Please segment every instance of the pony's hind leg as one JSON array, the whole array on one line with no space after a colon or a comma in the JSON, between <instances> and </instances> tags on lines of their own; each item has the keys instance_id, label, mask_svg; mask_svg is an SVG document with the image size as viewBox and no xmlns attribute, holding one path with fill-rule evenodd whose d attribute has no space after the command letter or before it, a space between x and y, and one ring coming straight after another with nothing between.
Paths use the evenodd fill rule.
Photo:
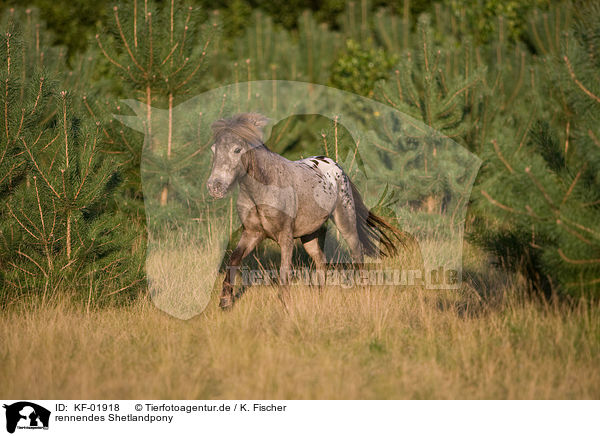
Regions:
<instances>
[{"instance_id":1,"label":"pony's hind leg","mask_svg":"<svg viewBox=\"0 0 600 436\"><path fill-rule=\"evenodd\" d=\"M349 204L339 200L332 214L333 220L340 233L345 240L349 248L354 263L360 268L363 262L363 256L362 247L357 228L355 209Z\"/></svg>"},{"instance_id":2,"label":"pony's hind leg","mask_svg":"<svg viewBox=\"0 0 600 436\"><path fill-rule=\"evenodd\" d=\"M317 277L316 277L319 288L321 288L325 283L326 258L319 244L319 238L324 232L324 228L322 228L308 235L302 236L301 240L306 251L315 263Z\"/></svg>"},{"instance_id":3,"label":"pony's hind leg","mask_svg":"<svg viewBox=\"0 0 600 436\"><path fill-rule=\"evenodd\" d=\"M265 236L263 233L244 230L236 247L232 254L226 269L220 301L220 307L223 309L228 309L232 307L234 302L233 287L235 283L235 276L238 268L241 264L242 260L251 253L258 244L263 240Z\"/></svg>"},{"instance_id":4,"label":"pony's hind leg","mask_svg":"<svg viewBox=\"0 0 600 436\"><path fill-rule=\"evenodd\" d=\"M289 284L292 272L292 257L294 245L294 240L291 225L287 225L279 234L277 238L277 243L279 244L281 251L281 260L279 272L279 281L280 285L278 288L278 297L286 309L287 311L287 302L289 291Z\"/></svg>"}]
</instances>

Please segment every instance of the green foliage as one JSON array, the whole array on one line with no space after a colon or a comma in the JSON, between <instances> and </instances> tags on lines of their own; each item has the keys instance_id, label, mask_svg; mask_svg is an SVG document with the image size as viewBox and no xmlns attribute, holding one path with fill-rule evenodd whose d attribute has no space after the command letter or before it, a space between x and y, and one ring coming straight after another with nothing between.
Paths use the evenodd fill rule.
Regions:
<instances>
[{"instance_id":1,"label":"green foliage","mask_svg":"<svg viewBox=\"0 0 600 436\"><path fill-rule=\"evenodd\" d=\"M445 50L433 43L431 35L431 26L427 17L423 17L417 28L418 42L416 48L405 53L390 79L383 83L377 91L378 98L399 110L423 122L437 131L451 138L462 138L476 121L471 114L471 102L468 97L470 92L481 84L485 68L480 68L470 72L467 64L450 76L442 66L448 56L456 56L456 51ZM464 45L464 49L457 54L463 58L470 48L468 40Z\"/></svg>"},{"instance_id":2,"label":"green foliage","mask_svg":"<svg viewBox=\"0 0 600 436\"><path fill-rule=\"evenodd\" d=\"M397 62L397 56L392 55L380 48L376 48L371 44L367 44L367 48L362 46L354 40L347 40L345 51L338 56L331 68L330 85L361 95L368 96L372 96L374 87L376 82L387 77L390 71Z\"/></svg>"},{"instance_id":3,"label":"green foliage","mask_svg":"<svg viewBox=\"0 0 600 436\"><path fill-rule=\"evenodd\" d=\"M164 107L168 105L169 98L175 98L197 92L200 82L195 79L204 72L219 29L216 19L207 22L207 14L200 9L173 2L163 9L158 8L157 3L148 1L143 6L129 3L113 7L113 19L109 32L112 36L107 43L104 35L97 34L96 39L100 50L113 66L115 72L126 85L126 90L135 92L134 96L145 100L149 103Z\"/></svg>"},{"instance_id":4,"label":"green foliage","mask_svg":"<svg viewBox=\"0 0 600 436\"><path fill-rule=\"evenodd\" d=\"M279 77L294 78L298 68L294 61L298 56L298 47L292 40L290 33L274 23L272 18L260 11L256 11L245 27L244 33L234 40L232 44L233 57L235 61L234 66L234 76L236 81L258 80L270 80ZM293 62L281 62L287 58L291 58Z\"/></svg>"},{"instance_id":5,"label":"green foliage","mask_svg":"<svg viewBox=\"0 0 600 436\"><path fill-rule=\"evenodd\" d=\"M480 42L489 42L494 36L498 32L499 26L503 27L509 40L515 41L519 40L525 32L527 27L527 18L530 12L538 8L548 8L551 3L549 0L512 0L508 1L498 0L480 0L475 2L464 0L446 0L442 2L455 12L456 17L462 17L465 25L469 26L468 32L472 35L476 35Z\"/></svg>"},{"instance_id":6,"label":"green foliage","mask_svg":"<svg viewBox=\"0 0 600 436\"><path fill-rule=\"evenodd\" d=\"M298 75L296 80L307 81L320 84L326 84L329 76L334 53L341 47L342 43L339 33L331 31L328 26L324 23L319 24L308 11L300 15L297 33L299 55L297 65L298 71Z\"/></svg>"},{"instance_id":7,"label":"green foliage","mask_svg":"<svg viewBox=\"0 0 600 436\"><path fill-rule=\"evenodd\" d=\"M108 198L118 185L118 176L110 159L101 155L99 143L99 125L75 112L70 93L60 89L40 57L36 58L39 65L32 67L28 62L27 50L33 45L23 37L28 32L21 32L15 22L8 20L0 42L0 75L4 88L0 98L0 106L4 108L2 121L0 176L3 199L0 209L0 257L3 298L33 291L49 296L60 283L67 282L76 289L83 283L95 282L101 293L128 289L141 278L130 230L123 226L122 217L107 210Z\"/></svg>"},{"instance_id":8,"label":"green foliage","mask_svg":"<svg viewBox=\"0 0 600 436\"><path fill-rule=\"evenodd\" d=\"M119 277L111 289L122 289L139 279L145 235L143 201L156 206L162 224L184 209L205 217L230 211L229 205L207 211L194 209L204 200L203 183L190 184L190 168L208 164L197 159L206 145L208 120L191 113L183 125L171 124L169 115L176 106L197 94L222 85L260 79L296 80L328 85L373 98L406 114L418 125L394 125L385 118L364 139L373 143L356 154L356 144L336 121L313 115L291 117L274 126L268 146L292 159L322 153L338 159L359 180L363 166L376 161L382 179L390 182L384 193L376 193L383 211L398 203L418 213L423 220L433 220L449 204L448 193L456 188L454 179L441 176L444 170L459 175L461 168L431 167L452 139L485 160L473 192L472 238L510 267L520 268L528 278L546 288L569 294L598 294L598 187L599 161L598 58L600 12L590 4L578 14L567 1L552 5L547 0L477 1L447 0L442 3L376 0L274 3L255 0L169 2L133 0L116 6L104 0L95 3L31 0L40 10L5 9L1 28L10 29L11 69L9 73L7 45L0 46L0 94L6 103L0 143L0 212L2 280L12 289L28 289L80 277ZM121 98L143 101L137 116L145 122L146 136L125 127L113 115L132 115ZM85 48L86 38L99 32L92 46ZM432 129L428 135L419 134L419 123ZM145 178L139 173L142 162L150 170ZM382 150L382 141L393 146L393 152ZM395 155L393 166L381 156ZM54 222L52 236L43 228ZM358 120L366 108L355 107ZM153 188L142 192L142 180ZM390 171L401 167L402 177Z\"/></svg>"},{"instance_id":9,"label":"green foliage","mask_svg":"<svg viewBox=\"0 0 600 436\"><path fill-rule=\"evenodd\" d=\"M194 188L183 182L186 177L180 177L182 168L193 168L197 153L195 138L181 138L173 121L172 113L175 106L191 96L210 87L207 71L211 53L218 37L219 24L214 14L210 20L203 10L173 2L161 9L155 2L146 2L143 8L129 3L113 7L114 17L110 46L104 42L104 35L96 35L99 49L123 83L123 90L128 97L141 99L145 104L143 117L147 144L143 156L142 149L143 140L141 135L130 132L118 123L113 122L110 112L100 113L93 109L89 109L105 127L104 131L109 149L121 155L127 180L134 183L129 185L130 200L140 205L142 177L139 172L142 159L146 159L149 168L144 181L146 185L145 200L148 204L158 203L162 207L178 208L187 203ZM102 102L88 98L88 108L101 106ZM122 112L120 105L106 104L116 113ZM166 108L169 115L164 118L156 106ZM172 210L164 212L165 219L176 213Z\"/></svg>"},{"instance_id":10,"label":"green foliage","mask_svg":"<svg viewBox=\"0 0 600 436\"><path fill-rule=\"evenodd\" d=\"M13 7L26 6L37 9L45 22L37 24L47 24L49 28L53 29L53 38L57 44L65 47L70 53L70 58L74 57L77 53L85 51L88 43L109 14L113 2L106 0L92 2L85 0L36 0L25 2L18 0L8 0L5 5ZM47 38L47 34L40 32L41 38Z\"/></svg>"},{"instance_id":11,"label":"green foliage","mask_svg":"<svg viewBox=\"0 0 600 436\"><path fill-rule=\"evenodd\" d=\"M516 148L507 142L510 138L501 138L486 154L487 168L480 186L482 197L478 198L477 205L483 216L492 217L496 222L495 227L484 224L486 229L474 234L478 240L501 255L510 249L514 258L523 263L530 277L550 291L574 295L598 296L600 288L600 232L597 227L600 220L600 158L599 154L600 88L597 78L600 64L595 53L600 40L600 8L590 5L581 16L569 36L563 39L561 53L551 53L544 60L544 72L548 79L541 90L551 96L550 102L558 108L553 115L552 124L543 116L534 126L530 138L524 146Z\"/></svg>"},{"instance_id":12,"label":"green foliage","mask_svg":"<svg viewBox=\"0 0 600 436\"><path fill-rule=\"evenodd\" d=\"M529 25L526 30L525 40L534 47L535 51L543 55L552 54L559 54L561 47L561 40L562 32L570 28L573 22L574 8L569 2L559 2L561 3L546 11L541 11L535 8L529 16Z\"/></svg>"}]
</instances>

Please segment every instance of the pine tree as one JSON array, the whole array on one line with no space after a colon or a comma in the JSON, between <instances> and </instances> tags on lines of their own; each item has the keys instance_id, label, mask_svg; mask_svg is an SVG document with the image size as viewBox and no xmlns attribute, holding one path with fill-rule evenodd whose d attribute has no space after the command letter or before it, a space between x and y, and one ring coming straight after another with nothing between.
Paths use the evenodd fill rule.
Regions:
<instances>
[{"instance_id":1,"label":"pine tree","mask_svg":"<svg viewBox=\"0 0 600 436\"><path fill-rule=\"evenodd\" d=\"M600 288L600 231L598 227L600 196L600 140L600 84L597 79L600 66L597 50L600 39L600 8L596 5L588 5L560 45L561 50L549 50L542 64L543 72L548 79L541 87L549 111L539 113L531 131L530 139L509 152L507 147L499 146L487 153L488 167L480 187L481 197L477 202L478 210L489 217L487 226L474 236L479 242L514 265L520 263L537 286L549 292L556 292L568 295L586 295L598 297ZM502 138L503 143L511 138Z\"/></svg>"},{"instance_id":2,"label":"pine tree","mask_svg":"<svg viewBox=\"0 0 600 436\"><path fill-rule=\"evenodd\" d=\"M378 10L374 17L374 33L379 44L389 52L398 54L412 47L412 38L413 34L411 30L410 10L409 0L404 0L402 8L402 17L397 16L388 9L383 9Z\"/></svg>"},{"instance_id":3,"label":"pine tree","mask_svg":"<svg viewBox=\"0 0 600 436\"><path fill-rule=\"evenodd\" d=\"M298 68L298 72L294 80L320 84L327 84L330 68L334 58L331 54L337 52L342 45L342 41L339 33L331 31L325 23L318 24L312 15L306 10L299 19L297 35L298 51L298 61L296 64Z\"/></svg>"},{"instance_id":4,"label":"pine tree","mask_svg":"<svg viewBox=\"0 0 600 436\"><path fill-rule=\"evenodd\" d=\"M111 160L101 155L99 144L99 126L90 122L74 111L69 92L60 90L59 83L42 64L34 68L29 64L27 55L31 42L15 21L9 21L3 30L0 45L0 61L2 121L0 176L3 199L0 209L0 262L3 266L1 279L4 298L22 292L42 292L45 298L58 289L76 289L83 283L94 283L96 291L87 295L90 300L99 293L123 291L142 279L139 271L129 267L135 264L128 230L118 218L106 210L107 198L115 189L119 179Z\"/></svg>"},{"instance_id":5,"label":"pine tree","mask_svg":"<svg viewBox=\"0 0 600 436\"><path fill-rule=\"evenodd\" d=\"M257 10L252 16L244 33L233 41L232 48L234 62L233 67L233 81L238 82L257 80L293 80L321 84L327 84L329 78L331 65L335 58L332 54L337 52L342 45L341 33L334 32L324 23L318 23L309 11L305 11L298 19L298 27L291 32L274 23L272 18Z\"/></svg>"},{"instance_id":6,"label":"pine tree","mask_svg":"<svg viewBox=\"0 0 600 436\"><path fill-rule=\"evenodd\" d=\"M163 207L169 205L176 208L188 202L192 186L179 183L183 180L177 176L179 169L186 165L190 166L197 157L196 141L178 137L174 125L173 110L176 105L213 85L206 74L208 59L216 39L219 27L216 15L209 19L202 10L171 0L168 5L160 9L152 1L135 1L113 8L112 44L108 44L103 37L97 34L98 47L123 81L124 87L123 92L130 97L142 100L145 104L145 136L147 144L142 158L147 160L149 170L144 178L145 192L145 201ZM105 127L112 148L125 155L138 153L142 144L132 142L123 137L121 127L106 125L110 120L105 119ZM157 117L157 108L166 108L167 114ZM139 163L136 157L130 161L133 166ZM89 103L91 110L95 112L94 103Z\"/></svg>"},{"instance_id":7,"label":"pine tree","mask_svg":"<svg viewBox=\"0 0 600 436\"><path fill-rule=\"evenodd\" d=\"M2 105L2 136L0 146L0 189L3 201L0 211L0 233L1 237L0 260L3 282L7 283L7 273L11 268L15 254L19 249L22 232L14 228L14 219L6 206L6 202L22 184L31 185L31 179L28 173L23 143L32 142L37 138L50 139L49 132L44 129L45 120L49 113L48 102L51 97L51 80L43 74L32 72L27 62L28 58L23 36L23 30L15 24L13 9L2 21L2 31L0 45L0 79L2 86L0 97Z\"/></svg>"},{"instance_id":8,"label":"pine tree","mask_svg":"<svg viewBox=\"0 0 600 436\"><path fill-rule=\"evenodd\" d=\"M433 31L429 18L424 15L420 20L414 37L415 47L402 53L401 60L388 80L381 82L374 92L378 99L406 115L423 123L430 128L426 132L409 122L394 128L393 124L379 131L380 140L374 139L374 144L381 144L382 140L395 146L397 170L404 176L398 181L403 201L420 204L419 208L429 214L442 211L447 193L454 187L436 164L442 161L440 154L445 152L449 139L465 144L464 139L477 123L472 108L472 96L483 87L484 69L473 67L469 60L470 47L467 43L461 50L454 50L435 44L432 35ZM449 74L452 63L460 65L460 70L453 74ZM460 175L463 169L458 167L449 171Z\"/></svg>"},{"instance_id":9,"label":"pine tree","mask_svg":"<svg viewBox=\"0 0 600 436\"><path fill-rule=\"evenodd\" d=\"M281 28L273 23L273 19L260 11L256 11L247 25L244 33L232 43L232 49L234 62L233 69L235 82L255 80L272 80L279 79L296 80L298 72L298 47L293 41L289 31Z\"/></svg>"}]
</instances>

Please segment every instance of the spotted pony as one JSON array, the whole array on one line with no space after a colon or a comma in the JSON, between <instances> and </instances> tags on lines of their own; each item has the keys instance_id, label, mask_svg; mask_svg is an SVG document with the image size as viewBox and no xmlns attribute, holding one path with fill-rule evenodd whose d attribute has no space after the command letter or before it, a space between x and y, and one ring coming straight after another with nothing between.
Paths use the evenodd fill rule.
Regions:
<instances>
[{"instance_id":1,"label":"spotted pony","mask_svg":"<svg viewBox=\"0 0 600 436\"><path fill-rule=\"evenodd\" d=\"M300 238L304 247L315 263L317 271L322 273L326 267L326 259L318 240L323 224L331 218L349 247L353 262L361 264L365 255L373 257L396 256L398 241L402 244L405 234L370 211L365 205L356 187L338 164L330 158L323 156L310 157L292 162L264 146L262 130L269 120L262 115L255 113L243 113L230 118L218 120L212 125L214 140L212 147L213 157L211 173L207 183L208 192L215 198L223 198L237 184L239 188L237 211L243 227L242 235L230 258L225 275L219 307L225 309L230 308L234 301L233 289L236 271L244 258L250 254L258 244L266 238L274 240L281 247L280 284L288 284L292 266L292 254L295 238Z\"/></svg>"}]
</instances>

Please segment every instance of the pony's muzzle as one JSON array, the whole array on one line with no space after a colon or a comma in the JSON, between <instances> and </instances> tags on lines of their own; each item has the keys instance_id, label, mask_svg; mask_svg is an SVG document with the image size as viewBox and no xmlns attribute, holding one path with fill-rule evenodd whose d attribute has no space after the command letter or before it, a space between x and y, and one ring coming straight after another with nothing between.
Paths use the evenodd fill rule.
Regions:
<instances>
[{"instance_id":1,"label":"pony's muzzle","mask_svg":"<svg viewBox=\"0 0 600 436\"><path fill-rule=\"evenodd\" d=\"M207 183L207 189L210 195L214 198L219 199L224 197L227 190L227 187L222 181L209 179Z\"/></svg>"}]
</instances>

